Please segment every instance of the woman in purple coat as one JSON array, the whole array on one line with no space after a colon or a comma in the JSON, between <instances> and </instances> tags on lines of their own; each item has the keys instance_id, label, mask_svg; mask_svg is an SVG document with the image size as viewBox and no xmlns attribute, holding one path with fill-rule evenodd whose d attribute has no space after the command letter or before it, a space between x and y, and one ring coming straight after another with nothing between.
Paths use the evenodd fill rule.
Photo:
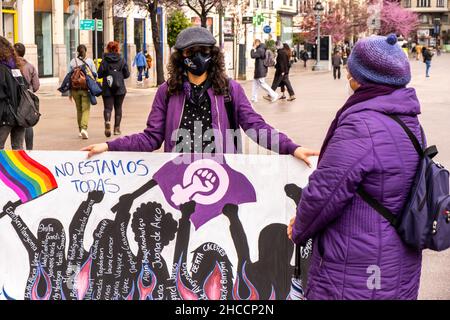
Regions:
<instances>
[{"instance_id":1,"label":"woman in purple coat","mask_svg":"<svg viewBox=\"0 0 450 320\"><path fill-rule=\"evenodd\" d=\"M207 29L199 27L192 27L184 30L178 35L175 47L176 51L172 55L168 66L169 80L158 88L144 132L120 138L106 143L92 145L82 150L88 151L90 156L106 151L132 151L151 152L159 149L164 142L164 152L203 153L218 154L239 152L242 146L239 133L235 139L237 129L242 128L255 142L281 154L290 154L309 164L308 157L319 154L296 144L285 135L278 132L264 121L262 117L255 112L247 98L243 89L236 81L228 79L225 70L224 55L216 45L216 40Z\"/></svg>"},{"instance_id":2,"label":"woman in purple coat","mask_svg":"<svg viewBox=\"0 0 450 320\"><path fill-rule=\"evenodd\" d=\"M421 142L422 138L418 117L420 106L414 89L406 87L411 78L409 61L397 44L395 34L387 37L375 36L358 41L348 60L349 82L354 93L340 110L330 128L321 151L318 168L311 176L298 207L297 216L291 222L288 234L296 244L305 244L310 237L314 238L314 246L306 294L308 299L417 299L421 269L421 253L408 248L387 220L365 202L356 192L361 186L373 197L394 213L399 213L403 207L410 191L420 158L402 127L386 115L397 115L412 131Z\"/></svg>"}]
</instances>

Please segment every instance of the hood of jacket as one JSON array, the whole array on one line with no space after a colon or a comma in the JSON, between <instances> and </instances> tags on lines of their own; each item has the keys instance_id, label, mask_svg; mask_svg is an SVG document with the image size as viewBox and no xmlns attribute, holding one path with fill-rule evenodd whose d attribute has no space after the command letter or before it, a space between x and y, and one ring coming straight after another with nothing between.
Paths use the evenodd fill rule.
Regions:
<instances>
[{"instance_id":1,"label":"hood of jacket","mask_svg":"<svg viewBox=\"0 0 450 320\"><path fill-rule=\"evenodd\" d=\"M105 60L109 63L118 63L122 58L120 54L116 53L106 53L104 56L104 60Z\"/></svg>"}]
</instances>

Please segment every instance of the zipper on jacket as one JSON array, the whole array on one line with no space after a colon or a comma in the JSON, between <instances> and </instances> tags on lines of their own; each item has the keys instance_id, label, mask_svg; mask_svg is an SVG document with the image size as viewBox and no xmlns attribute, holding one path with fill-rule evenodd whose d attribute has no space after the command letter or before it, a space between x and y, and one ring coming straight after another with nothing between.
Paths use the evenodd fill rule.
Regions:
<instances>
[{"instance_id":1,"label":"zipper on jacket","mask_svg":"<svg viewBox=\"0 0 450 320\"><path fill-rule=\"evenodd\" d=\"M437 232L437 224L439 216L441 213L442 208L441 207L444 201L448 199L450 196L450 195L445 197L439 202L439 203L437 207L438 209L436 213L435 214L434 220L432 226L432 235L435 235ZM447 222L447 224L450 218L450 212L448 211L446 211L447 215L447 219L446 217Z\"/></svg>"}]
</instances>

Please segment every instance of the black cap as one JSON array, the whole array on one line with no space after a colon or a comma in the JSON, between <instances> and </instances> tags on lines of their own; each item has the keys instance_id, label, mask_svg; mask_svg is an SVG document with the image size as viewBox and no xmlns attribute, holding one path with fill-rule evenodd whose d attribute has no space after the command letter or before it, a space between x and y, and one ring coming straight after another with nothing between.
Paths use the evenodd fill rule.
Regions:
<instances>
[{"instance_id":1,"label":"black cap","mask_svg":"<svg viewBox=\"0 0 450 320\"><path fill-rule=\"evenodd\" d=\"M214 46L216 43L216 41L212 34L205 28L201 27L190 27L180 32L177 38L174 48L178 50L183 50L191 47L198 46Z\"/></svg>"}]
</instances>

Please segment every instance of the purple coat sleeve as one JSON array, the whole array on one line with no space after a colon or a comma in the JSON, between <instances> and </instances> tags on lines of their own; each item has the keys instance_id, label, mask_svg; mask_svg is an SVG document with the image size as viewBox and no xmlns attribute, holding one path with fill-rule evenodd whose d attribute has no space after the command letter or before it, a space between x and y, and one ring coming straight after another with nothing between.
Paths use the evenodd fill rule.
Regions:
<instances>
[{"instance_id":1,"label":"purple coat sleeve","mask_svg":"<svg viewBox=\"0 0 450 320\"><path fill-rule=\"evenodd\" d=\"M147 124L147 128L141 133L131 135L116 139L107 143L108 145L109 151L126 151L147 152L151 152L159 149L164 141L165 125L167 111L166 98L168 88L166 83L165 83L159 87L154 100L151 111L148 117Z\"/></svg>"},{"instance_id":2,"label":"purple coat sleeve","mask_svg":"<svg viewBox=\"0 0 450 320\"><path fill-rule=\"evenodd\" d=\"M373 166L373 145L367 124L355 114L347 117L340 123L328 145L328 146L318 167L310 177L307 187L303 190L302 197L298 209L293 230L293 239L295 243L303 245L339 216L345 207L353 198L360 183Z\"/></svg>"},{"instance_id":3,"label":"purple coat sleeve","mask_svg":"<svg viewBox=\"0 0 450 320\"><path fill-rule=\"evenodd\" d=\"M244 131L252 140L265 147L280 154L289 154L293 155L295 150L300 147L284 134L278 131L268 124L265 121L253 108L246 95L241 85L237 83L233 87L233 99L237 112L238 122ZM274 137L278 139L273 140Z\"/></svg>"}]
</instances>

